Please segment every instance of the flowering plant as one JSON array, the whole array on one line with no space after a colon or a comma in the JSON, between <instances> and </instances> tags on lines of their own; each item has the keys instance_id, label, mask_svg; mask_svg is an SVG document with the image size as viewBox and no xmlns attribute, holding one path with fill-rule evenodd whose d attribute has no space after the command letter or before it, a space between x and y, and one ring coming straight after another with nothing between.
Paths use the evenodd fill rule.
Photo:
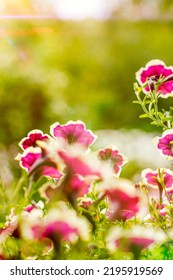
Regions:
<instances>
[{"instance_id":1,"label":"flowering plant","mask_svg":"<svg viewBox=\"0 0 173 280\"><path fill-rule=\"evenodd\" d=\"M167 168L161 167L156 170L148 168L141 172L141 182L132 182L126 178L121 177L121 171L127 159L116 146L104 147L98 151L95 151L93 144L97 136L87 129L82 121L70 121L63 125L56 123L50 126L50 136L37 129L32 131L20 141L19 145L22 151L15 157L23 171L23 174L12 194L7 191L2 183L1 190L1 202L0 255L0 259L173 259L173 171ZM165 160L173 160L173 111L171 107L167 110L159 109L159 99L173 96L173 68L165 65L162 61L152 60L143 68L136 73L137 82L134 86L137 102L145 113L139 117L150 118L153 125L163 128L163 134L152 141Z\"/></svg>"}]
</instances>

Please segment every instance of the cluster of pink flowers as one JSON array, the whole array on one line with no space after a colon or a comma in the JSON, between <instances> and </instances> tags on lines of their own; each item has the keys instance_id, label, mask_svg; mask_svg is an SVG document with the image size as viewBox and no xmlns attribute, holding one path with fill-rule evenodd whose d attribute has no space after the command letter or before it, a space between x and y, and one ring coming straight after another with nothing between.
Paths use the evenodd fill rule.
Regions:
<instances>
[{"instance_id":1,"label":"cluster of pink flowers","mask_svg":"<svg viewBox=\"0 0 173 280\"><path fill-rule=\"evenodd\" d=\"M29 132L27 136L20 141L19 145L22 150L16 157L21 167L28 175L28 186L23 186L24 205L18 209L14 207L0 230L0 259L6 258L3 253L2 245L9 237L26 241L40 242L42 246L41 256L57 253L52 257L60 258L62 244L67 247L78 242L88 242L88 251L96 237L92 239L92 235L103 236L106 247L110 254L114 254L118 248L125 252L133 252L135 257L138 258L142 250L156 243L166 241L166 235L159 228L157 223L162 223L160 227L166 229L172 226L170 210L173 204L173 171L167 168L159 168L155 170L148 168L144 169L141 174L141 182L135 184L129 180L120 177L123 165L127 162L127 158L114 145L95 151L93 144L97 138L91 131L86 129L85 124L81 121L70 121L63 125L56 123L50 126L50 134L45 134L40 130L36 129ZM157 98L166 98L173 95L173 67L167 67L161 60L152 60L143 68L136 73L136 79L145 96L155 94ZM173 129L169 125L161 137L157 137L152 141L163 157L169 160L173 160ZM98 233L99 223L102 223L103 230ZM148 205L148 209L144 211L143 207L144 203ZM33 258L38 258L35 253ZM104 230L109 232L102 234ZM29 257L26 252L25 258Z\"/></svg>"},{"instance_id":2,"label":"cluster of pink flowers","mask_svg":"<svg viewBox=\"0 0 173 280\"><path fill-rule=\"evenodd\" d=\"M148 168L144 169L141 174L142 180L138 186L140 186L147 191L149 196L149 200L152 206L150 208L150 215L152 219L160 219L161 216L164 216L166 220L166 227L169 227L171 218L170 210L172 206L173 202L173 171L167 168L162 168L162 167L155 170ZM148 102L150 107L149 99L152 104L151 94L154 94L156 98L154 102L156 102L155 106L158 106L158 98L167 98L173 96L173 66L166 66L164 62L160 60L155 59L150 61L136 73L136 78L141 88L143 93L149 97ZM161 156L167 160L172 161L173 159L173 131L170 112L168 110L165 115L160 111L154 107L154 111L153 116L157 114L156 119L156 123L161 124L164 130L163 134L159 137L155 137L153 140L154 145L160 153ZM150 110L148 117L151 117ZM153 206L156 209L152 209ZM167 119L167 115L169 118Z\"/></svg>"},{"instance_id":3,"label":"cluster of pink flowers","mask_svg":"<svg viewBox=\"0 0 173 280\"><path fill-rule=\"evenodd\" d=\"M48 212L38 206L38 203L32 202L32 204L25 206L20 215L12 215L15 220L15 225L12 221L1 230L0 235L3 239L9 235L26 239L37 239L41 240L50 239L53 244L54 248L58 250L60 241L74 242L79 238L87 239L91 233L91 225L88 219L82 215L77 216L78 208L82 212L88 208L88 214L90 210L97 202L104 201L108 206L105 213L108 220L127 220L132 218L139 210L139 205L140 198L137 192L132 194L124 188L120 187L118 181L122 166L128 161L119 151L115 146L106 148L98 151L92 151L91 147L97 137L91 131L86 129L84 123L80 121L69 121L66 125L61 125L58 123L53 124L50 129L50 135L46 134L39 130L34 130L27 134L29 135L21 140L19 144L23 152L18 154L16 158L19 162L20 166L25 170L32 181L37 181L42 177L47 178L47 182L40 186L38 192L45 205L53 205ZM93 198L93 192L96 184L97 186L97 191L95 191L95 201ZM71 207L63 206L62 208L62 203L70 203ZM108 188L110 179L113 185Z\"/></svg>"}]
</instances>

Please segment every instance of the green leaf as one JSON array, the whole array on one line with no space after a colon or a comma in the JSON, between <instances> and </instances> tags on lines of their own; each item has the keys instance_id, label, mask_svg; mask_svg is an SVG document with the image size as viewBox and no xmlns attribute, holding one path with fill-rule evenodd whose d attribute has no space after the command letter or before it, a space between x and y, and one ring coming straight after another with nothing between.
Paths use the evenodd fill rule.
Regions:
<instances>
[{"instance_id":1,"label":"green leaf","mask_svg":"<svg viewBox=\"0 0 173 280\"><path fill-rule=\"evenodd\" d=\"M162 118L163 118L163 113L162 112L158 112L159 117Z\"/></svg>"},{"instance_id":2,"label":"green leaf","mask_svg":"<svg viewBox=\"0 0 173 280\"><path fill-rule=\"evenodd\" d=\"M154 125L158 126L158 123L156 121L152 121L151 124Z\"/></svg>"},{"instance_id":3,"label":"green leaf","mask_svg":"<svg viewBox=\"0 0 173 280\"><path fill-rule=\"evenodd\" d=\"M138 117L140 118L148 118L148 115L147 114L143 114Z\"/></svg>"},{"instance_id":4,"label":"green leaf","mask_svg":"<svg viewBox=\"0 0 173 280\"><path fill-rule=\"evenodd\" d=\"M138 101L133 101L134 104L142 104Z\"/></svg>"},{"instance_id":5,"label":"green leaf","mask_svg":"<svg viewBox=\"0 0 173 280\"><path fill-rule=\"evenodd\" d=\"M151 104L151 101L149 100L148 100L144 101L144 103L145 105L150 104Z\"/></svg>"}]
</instances>

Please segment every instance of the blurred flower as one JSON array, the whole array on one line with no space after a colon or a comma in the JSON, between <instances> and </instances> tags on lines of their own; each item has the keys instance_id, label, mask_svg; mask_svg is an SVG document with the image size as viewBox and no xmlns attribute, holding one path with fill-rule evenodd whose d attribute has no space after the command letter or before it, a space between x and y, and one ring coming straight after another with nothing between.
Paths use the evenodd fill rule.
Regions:
<instances>
[{"instance_id":1,"label":"blurred flower","mask_svg":"<svg viewBox=\"0 0 173 280\"><path fill-rule=\"evenodd\" d=\"M30 220L30 224L29 224L23 228L26 238L33 239L39 239L50 238L56 245L62 240L70 241L71 242L75 242L79 237L83 240L87 240L89 237L90 226L86 219L78 216L76 212L72 209L69 209L64 202L60 201L56 208L51 208L43 219Z\"/></svg>"},{"instance_id":2,"label":"blurred flower","mask_svg":"<svg viewBox=\"0 0 173 280\"><path fill-rule=\"evenodd\" d=\"M68 241L69 241L73 238L71 237L74 236L78 235L78 231L77 228L73 227L72 227L67 223L63 221L55 221L48 223L49 224L43 226L41 225L36 225L32 227L32 230L35 238L39 239L46 238L54 239L55 237L56 236L52 236L56 234L58 239L59 238Z\"/></svg>"},{"instance_id":3,"label":"blurred flower","mask_svg":"<svg viewBox=\"0 0 173 280\"><path fill-rule=\"evenodd\" d=\"M23 154L18 154L15 159L20 161L19 162L20 166L28 172L30 172L30 171L32 167L35 163L36 161L42 157L42 154L40 148L29 148L25 150Z\"/></svg>"},{"instance_id":4,"label":"blurred flower","mask_svg":"<svg viewBox=\"0 0 173 280\"><path fill-rule=\"evenodd\" d=\"M121 167L127 162L127 158L125 158L125 156L120 153L118 149L114 146L111 148L105 148L104 150L100 150L98 154L99 159L111 164L116 175L119 175L121 170Z\"/></svg>"},{"instance_id":5,"label":"blurred flower","mask_svg":"<svg viewBox=\"0 0 173 280\"><path fill-rule=\"evenodd\" d=\"M56 138L62 138L67 141L68 144L72 144L77 143L82 145L86 147L90 146L96 139L96 137L90 130L86 130L85 125L82 121L77 121L75 122L71 121L70 121L65 124L66 125L60 125L57 121L55 124L51 125L50 130L51 135Z\"/></svg>"},{"instance_id":6,"label":"blurred flower","mask_svg":"<svg viewBox=\"0 0 173 280\"><path fill-rule=\"evenodd\" d=\"M52 182L50 182L43 184L39 189L39 193L42 198L46 200L46 202L48 202L52 199L54 198L57 199L57 196L56 198L58 188L56 184L55 186Z\"/></svg>"},{"instance_id":7,"label":"blurred flower","mask_svg":"<svg viewBox=\"0 0 173 280\"><path fill-rule=\"evenodd\" d=\"M24 207L23 211L23 215L24 213L25 215L29 213L32 213L32 215L35 210L37 213L41 213L38 215L42 216L43 215L43 211L44 205L43 201L40 200L37 204L35 201L32 201L32 204L30 204L25 207Z\"/></svg>"},{"instance_id":8,"label":"blurred flower","mask_svg":"<svg viewBox=\"0 0 173 280\"><path fill-rule=\"evenodd\" d=\"M64 174L59 190L61 190L63 194L74 207L78 206L77 205L77 198L82 196L88 193L90 189L91 184L96 181L102 180L103 178L102 170L99 170L99 166L97 158L87 154L83 154L79 152L77 153L69 153L63 151L59 151L58 153L61 158L64 162L65 166L64 170Z\"/></svg>"},{"instance_id":9,"label":"blurred flower","mask_svg":"<svg viewBox=\"0 0 173 280\"><path fill-rule=\"evenodd\" d=\"M84 196L83 195L88 193L90 186L90 185L84 177L79 174L75 174L72 176L71 177L69 181L69 186L67 186L66 190L67 194L69 192L69 188L70 188L72 192L76 194L77 198L78 197Z\"/></svg>"},{"instance_id":10,"label":"blurred flower","mask_svg":"<svg viewBox=\"0 0 173 280\"><path fill-rule=\"evenodd\" d=\"M13 207L10 211L10 216L9 214L6 218L6 221L3 228L0 228L0 243L4 242L7 237L9 236L16 235L14 234L15 230L17 233L18 221L18 216L14 214L14 209Z\"/></svg>"},{"instance_id":11,"label":"blurred flower","mask_svg":"<svg viewBox=\"0 0 173 280\"><path fill-rule=\"evenodd\" d=\"M141 174L141 176L144 182L145 183L149 186L153 188L158 188L161 197L164 190L169 196L170 198L173 193L173 173L171 170L163 168L155 170L153 170L148 168L144 170L143 170Z\"/></svg>"},{"instance_id":12,"label":"blurred flower","mask_svg":"<svg viewBox=\"0 0 173 280\"><path fill-rule=\"evenodd\" d=\"M78 206L83 208L87 210L89 210L94 201L90 198L89 197L85 197L85 196L81 198L80 199L78 205Z\"/></svg>"},{"instance_id":13,"label":"blurred flower","mask_svg":"<svg viewBox=\"0 0 173 280\"><path fill-rule=\"evenodd\" d=\"M166 159L171 160L169 159L173 159L173 129L169 129L165 131L164 131L162 135L162 137L155 137L153 141L154 145L160 150L162 156L166 157Z\"/></svg>"},{"instance_id":14,"label":"blurred flower","mask_svg":"<svg viewBox=\"0 0 173 280\"><path fill-rule=\"evenodd\" d=\"M69 155L67 152L61 151L58 152L59 155L63 160L66 166L66 172L72 174L79 174L82 176L92 176L96 177L101 178L101 174L98 168L98 164L94 159L87 155L82 154L74 155Z\"/></svg>"},{"instance_id":15,"label":"blurred flower","mask_svg":"<svg viewBox=\"0 0 173 280\"><path fill-rule=\"evenodd\" d=\"M144 91L144 93L148 93L151 89L151 87L155 87L156 84L156 90L158 94L160 94L161 97L166 98L170 96L173 96L173 78L172 76L173 72L173 67L167 67L163 61L155 59L150 61L146 64L145 68L142 67L136 74L136 78L139 83L141 86L145 86ZM145 84L148 82L148 85ZM170 79L169 81L169 77L171 77Z\"/></svg>"},{"instance_id":16,"label":"blurred flower","mask_svg":"<svg viewBox=\"0 0 173 280\"><path fill-rule=\"evenodd\" d=\"M146 248L152 245L152 244L164 242L166 240L166 236L163 232L163 231L149 227L138 226L134 226L130 229L126 229L119 227L113 227L110 231L107 237L107 246L110 251L113 252L118 248L124 251L125 252L132 252L137 257L139 257L140 252L145 248Z\"/></svg>"},{"instance_id":17,"label":"blurred flower","mask_svg":"<svg viewBox=\"0 0 173 280\"><path fill-rule=\"evenodd\" d=\"M24 154L18 154L16 158L16 160L20 160L19 161L20 166L24 169L29 173L34 173L38 175L39 176L43 175L44 176L48 176L55 179L59 179L62 175L60 171L57 168L56 164L47 156L43 156L42 154L42 150L39 148L28 147L23 153Z\"/></svg>"},{"instance_id":18,"label":"blurred flower","mask_svg":"<svg viewBox=\"0 0 173 280\"><path fill-rule=\"evenodd\" d=\"M139 206L140 198L136 191L134 187L132 187L128 180L120 179L116 179L118 180L114 180L111 184L107 184L105 190L104 190L100 193L100 197L107 197L108 199L108 208L107 215L109 219L113 220L117 219L121 220L125 220L133 218L135 214L139 211Z\"/></svg>"},{"instance_id":19,"label":"blurred flower","mask_svg":"<svg viewBox=\"0 0 173 280\"><path fill-rule=\"evenodd\" d=\"M34 130L33 130L29 132L27 137L24 138L20 141L19 146L24 150L28 148L29 147L37 147L37 143L38 139L40 141L47 141L50 137L50 136L46 134L42 134L44 133L40 130L36 129Z\"/></svg>"}]
</instances>

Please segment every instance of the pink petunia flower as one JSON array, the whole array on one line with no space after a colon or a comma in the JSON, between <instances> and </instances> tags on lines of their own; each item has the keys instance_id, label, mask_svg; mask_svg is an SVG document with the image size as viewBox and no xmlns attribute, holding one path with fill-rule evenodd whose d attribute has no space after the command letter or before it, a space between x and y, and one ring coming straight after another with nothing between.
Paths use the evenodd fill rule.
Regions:
<instances>
[{"instance_id":1,"label":"pink petunia flower","mask_svg":"<svg viewBox=\"0 0 173 280\"><path fill-rule=\"evenodd\" d=\"M126 192L123 190L117 189L116 188L111 190L111 189L106 191L105 194L109 199L110 203L108 213L108 218L112 220L116 219L120 219L125 220L133 218L135 214L139 211L139 203L140 201L139 196L135 195L137 196L130 195Z\"/></svg>"},{"instance_id":2,"label":"pink petunia flower","mask_svg":"<svg viewBox=\"0 0 173 280\"><path fill-rule=\"evenodd\" d=\"M35 201L32 201L32 203L28 205L25 207L24 206L23 213L31 213L31 212L36 210L38 213L39 210L43 211L42 210L44 207L44 203L41 201L40 200L37 204Z\"/></svg>"},{"instance_id":3,"label":"pink petunia flower","mask_svg":"<svg viewBox=\"0 0 173 280\"><path fill-rule=\"evenodd\" d=\"M115 173L115 174L119 175L120 171L121 171L121 167L127 162L127 160L118 150L114 145L112 148L105 148L104 150L100 150L98 154L99 159L109 163L111 164Z\"/></svg>"},{"instance_id":4,"label":"pink petunia flower","mask_svg":"<svg viewBox=\"0 0 173 280\"><path fill-rule=\"evenodd\" d=\"M17 228L17 220L15 221L10 223L4 227L2 228L0 228L0 243L4 241L7 237L13 235L13 234Z\"/></svg>"},{"instance_id":5,"label":"pink petunia flower","mask_svg":"<svg viewBox=\"0 0 173 280\"><path fill-rule=\"evenodd\" d=\"M52 160L47 157L42 157L42 152L40 148L35 148L29 147L31 148L27 148L23 153L24 154L18 154L16 158L16 160L20 160L19 161L20 166L24 169L29 173L34 172L44 176L48 176L55 179L59 179L62 175L60 171L57 168L55 163L51 161Z\"/></svg>"},{"instance_id":6,"label":"pink petunia flower","mask_svg":"<svg viewBox=\"0 0 173 280\"><path fill-rule=\"evenodd\" d=\"M19 160L19 162L20 166L28 172L30 172L30 171L32 167L35 163L36 161L42 157L42 153L40 149L38 148L29 148L25 150L23 154L18 154L16 158L14 159Z\"/></svg>"},{"instance_id":7,"label":"pink petunia flower","mask_svg":"<svg viewBox=\"0 0 173 280\"><path fill-rule=\"evenodd\" d=\"M55 124L51 125L50 130L51 135L55 138L61 138L65 140L69 144L73 144L77 143L82 145L86 147L88 147L96 140L96 136L89 130L86 130L85 125L82 121L78 121L74 122L72 121L70 121L65 124L66 125L60 125L57 121Z\"/></svg>"},{"instance_id":8,"label":"pink petunia flower","mask_svg":"<svg viewBox=\"0 0 173 280\"><path fill-rule=\"evenodd\" d=\"M14 208L12 208L10 212L10 215L6 217L6 221L4 227L2 228L0 228L0 243L4 242L5 240L8 236L12 236L17 237L18 233L17 234L18 230L18 217L14 212Z\"/></svg>"},{"instance_id":9,"label":"pink petunia flower","mask_svg":"<svg viewBox=\"0 0 173 280\"><path fill-rule=\"evenodd\" d=\"M87 197L85 197L85 196L81 198L78 204L78 206L84 209L89 210L93 203L93 200L91 198Z\"/></svg>"},{"instance_id":10,"label":"pink petunia flower","mask_svg":"<svg viewBox=\"0 0 173 280\"><path fill-rule=\"evenodd\" d=\"M78 235L78 231L77 228L73 227L75 228L72 227L68 224L62 221L54 221L44 226L40 225L36 225L32 227L33 235L34 233L34 238L39 239L48 238L53 239L56 237L52 235L57 235L57 238L59 238L63 240L70 241L70 236L73 235Z\"/></svg>"},{"instance_id":11,"label":"pink petunia flower","mask_svg":"<svg viewBox=\"0 0 173 280\"><path fill-rule=\"evenodd\" d=\"M173 193L173 173L171 170L163 168L155 170L149 169L150 168L143 170L141 176L144 182L145 183L149 186L153 188L158 188L160 195L162 195L163 191L167 191L166 192L170 197Z\"/></svg>"},{"instance_id":12,"label":"pink petunia flower","mask_svg":"<svg viewBox=\"0 0 173 280\"><path fill-rule=\"evenodd\" d=\"M173 78L171 78L173 73L173 67L169 66L168 68L163 61L155 59L148 62L145 67L142 67L136 74L136 79L139 83L141 86L145 86L144 91L144 93L148 93L151 89L150 85L153 84L154 88L156 84L156 90L158 94L160 94L161 97L166 98L170 96L173 96ZM148 82L148 85L145 84Z\"/></svg>"},{"instance_id":13,"label":"pink petunia flower","mask_svg":"<svg viewBox=\"0 0 173 280\"><path fill-rule=\"evenodd\" d=\"M27 137L24 138L20 141L19 146L24 150L30 147L37 147L37 143L38 139L40 141L47 141L50 137L50 136L46 134L42 134L44 133L40 130L37 129L33 130L29 132Z\"/></svg>"},{"instance_id":14,"label":"pink petunia flower","mask_svg":"<svg viewBox=\"0 0 173 280\"><path fill-rule=\"evenodd\" d=\"M99 184L101 185L96 188L96 190L99 194L99 198L101 199L105 197L108 198L108 207L107 216L110 220L114 220L116 219L121 220L125 220L133 218L136 213L138 213L140 205L139 205L141 201L140 197L138 194L131 181L124 179L115 179L115 178L110 182Z\"/></svg>"},{"instance_id":15,"label":"pink petunia flower","mask_svg":"<svg viewBox=\"0 0 173 280\"><path fill-rule=\"evenodd\" d=\"M59 189L61 190L63 194L70 203L75 207L77 202L77 198L81 197L88 193L90 189L91 184L95 181L102 180L102 174L100 169L99 171L99 166L97 166L98 161L95 157L96 161L88 155L84 155L79 153L73 153L71 154L63 151L59 151L58 153L60 157L64 162L65 166L64 171L64 176Z\"/></svg>"},{"instance_id":16,"label":"pink petunia flower","mask_svg":"<svg viewBox=\"0 0 173 280\"><path fill-rule=\"evenodd\" d=\"M51 239L56 246L56 243L62 241L60 240L65 240L71 242L75 242L79 237L83 240L87 240L89 237L90 226L87 219L78 216L76 212L72 209L69 209L63 201L59 201L56 208L51 208L47 213L45 217L39 220L37 219L34 221L33 219L28 222L27 225L25 223L23 228L26 238L33 239L42 239L47 238Z\"/></svg>"},{"instance_id":17,"label":"pink petunia flower","mask_svg":"<svg viewBox=\"0 0 173 280\"><path fill-rule=\"evenodd\" d=\"M61 158L62 158L67 168L67 172L71 173L72 174L78 174L85 177L86 176L93 176L101 178L101 174L99 170L98 171L97 166L91 166L91 164L90 163L86 161L87 157L87 156L74 155L70 155L63 151L59 151L58 153ZM89 157L88 158L89 160Z\"/></svg>"},{"instance_id":18,"label":"pink petunia flower","mask_svg":"<svg viewBox=\"0 0 173 280\"><path fill-rule=\"evenodd\" d=\"M169 129L165 131L164 131L162 135L162 137L155 137L153 141L153 143L160 151L162 156L169 160L173 159L173 129Z\"/></svg>"},{"instance_id":19,"label":"pink petunia flower","mask_svg":"<svg viewBox=\"0 0 173 280\"><path fill-rule=\"evenodd\" d=\"M68 193L70 187L71 190L70 191L75 194L76 197L80 197L83 196L89 192L90 187L90 183L85 180L86 179L82 176L78 174L74 174L71 178L70 177L69 184L66 189Z\"/></svg>"},{"instance_id":20,"label":"pink petunia flower","mask_svg":"<svg viewBox=\"0 0 173 280\"><path fill-rule=\"evenodd\" d=\"M149 227L148 228L140 226L135 226L130 229L125 229L118 227L113 227L110 231L107 237L107 246L110 251L110 252L114 252L117 248L119 248L125 252L133 252L136 258L137 257L138 258L141 251L142 250L156 243L161 243L165 241L166 239L166 235L161 231L160 230Z\"/></svg>"}]
</instances>

